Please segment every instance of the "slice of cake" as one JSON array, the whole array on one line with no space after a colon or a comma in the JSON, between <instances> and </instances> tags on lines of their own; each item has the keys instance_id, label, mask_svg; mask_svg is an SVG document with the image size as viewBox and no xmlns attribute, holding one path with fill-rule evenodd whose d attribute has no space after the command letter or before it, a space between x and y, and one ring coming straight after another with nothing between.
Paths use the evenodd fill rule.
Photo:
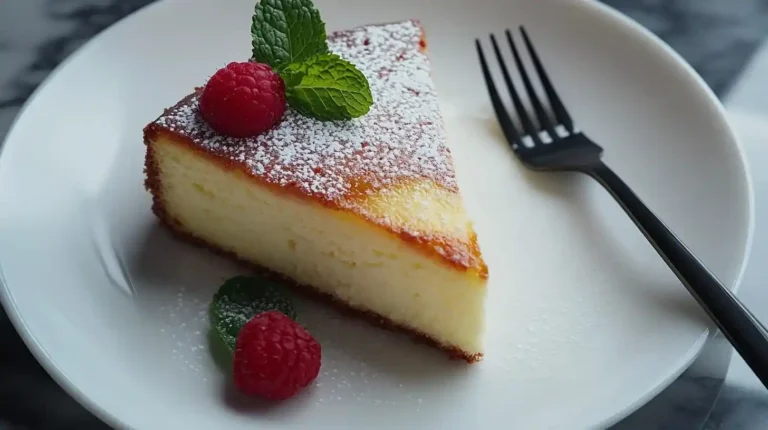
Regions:
<instances>
[{"instance_id":1,"label":"slice of cake","mask_svg":"<svg viewBox=\"0 0 768 430\"><path fill-rule=\"evenodd\" d=\"M384 327L402 330L437 346L452 356L475 362L481 358L487 273L472 226L463 207L427 58L422 28L415 20L390 24L369 26L330 34L328 49L357 66L369 81L373 103L367 115L347 121L321 121L303 116L290 107L275 128L252 138L231 138L215 132L201 117L198 108L199 91L186 97L145 128L146 158L146 186L153 196L153 210L162 222L179 235L280 277L300 290L348 309Z\"/></svg>"}]
</instances>

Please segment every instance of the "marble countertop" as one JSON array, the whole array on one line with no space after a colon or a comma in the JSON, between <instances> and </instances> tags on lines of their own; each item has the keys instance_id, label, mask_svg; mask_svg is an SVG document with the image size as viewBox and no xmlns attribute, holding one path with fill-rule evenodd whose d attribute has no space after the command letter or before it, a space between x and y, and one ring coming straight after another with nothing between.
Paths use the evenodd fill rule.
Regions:
<instances>
[{"instance_id":1,"label":"marble countertop","mask_svg":"<svg viewBox=\"0 0 768 430\"><path fill-rule=\"evenodd\" d=\"M760 114L768 116L768 65L768 44L763 44L768 36L768 0L603 0L608 4L634 18L660 36L692 64L729 108L741 112L732 122L761 124ZM114 22L153 0L0 0L0 140L4 136L19 109L39 83L63 60L83 43ZM716 430L741 430L764 429L768 420L768 395L743 362L737 357L732 360L732 349L720 335L709 341L698 360L673 384L641 409L614 427L618 430L680 430L693 429ZM84 410L51 380L26 349L4 313L0 311L0 429L101 429L107 427ZM768 293L758 287L763 274L752 270L745 278L740 295L764 321L768 321ZM755 179L756 193L766 197L757 199L757 214L768 208L768 171ZM754 255L768 255L768 237L762 242L756 237ZM768 162L768 145L763 153L754 155ZM768 125L764 136L768 141Z\"/></svg>"}]
</instances>

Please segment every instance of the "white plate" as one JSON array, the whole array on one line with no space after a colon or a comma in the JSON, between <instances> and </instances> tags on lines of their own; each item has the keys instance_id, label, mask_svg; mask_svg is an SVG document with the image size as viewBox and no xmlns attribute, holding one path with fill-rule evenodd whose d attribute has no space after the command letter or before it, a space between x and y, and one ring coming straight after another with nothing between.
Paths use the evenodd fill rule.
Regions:
<instances>
[{"instance_id":1,"label":"white plate","mask_svg":"<svg viewBox=\"0 0 768 430\"><path fill-rule=\"evenodd\" d=\"M380 427L574 429L605 426L634 410L676 377L697 354L711 329L702 312L607 193L586 177L530 173L518 165L499 134L474 55L473 38L525 23L576 121L606 148L606 160L729 286L738 284L752 232L752 193L742 153L713 94L674 53L637 25L596 3L534 0L441 1L421 0L357 1L321 0L317 2L330 29L416 17L426 24L435 79L443 100L460 181L491 272L486 361L471 367L446 360L440 353L307 302L300 303L300 318L325 348L323 367L316 386L293 400L270 407L233 395L206 350L206 303L221 280L241 270L230 263L175 240L156 226L142 182L142 127L226 62L249 57L249 26L254 0L165 1L144 9L97 37L56 71L29 102L8 137L0 166L0 254L3 304L36 357L69 392L112 425L139 428L215 428L244 429Z\"/></svg>"}]
</instances>

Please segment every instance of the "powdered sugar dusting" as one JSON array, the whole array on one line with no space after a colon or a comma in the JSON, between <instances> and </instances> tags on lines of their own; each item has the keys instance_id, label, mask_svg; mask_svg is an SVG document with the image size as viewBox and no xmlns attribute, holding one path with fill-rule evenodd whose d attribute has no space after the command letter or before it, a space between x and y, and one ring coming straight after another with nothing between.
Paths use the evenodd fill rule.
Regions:
<instances>
[{"instance_id":1,"label":"powdered sugar dusting","mask_svg":"<svg viewBox=\"0 0 768 430\"><path fill-rule=\"evenodd\" d=\"M209 304L208 300L200 300L193 294L188 293L184 285L176 289L175 297L168 296L166 304L158 308L160 321L159 330L165 336L170 347L172 356L180 363L183 370L201 374L204 379L203 371L208 365L211 359L207 347L208 343L207 334L209 325L208 318L208 312Z\"/></svg>"},{"instance_id":2,"label":"powdered sugar dusting","mask_svg":"<svg viewBox=\"0 0 768 430\"><path fill-rule=\"evenodd\" d=\"M297 188L303 193L344 206L347 198L354 194L375 192L386 186L411 179L428 179L449 190L457 190L450 154L445 144L445 134L427 57L421 48L422 30L416 21L404 21L399 23L371 26L332 34L329 38L329 48L358 67L369 80L374 102L368 115L350 121L324 122L302 116L289 108L281 122L272 130L253 138L230 138L216 133L198 116L197 94L191 95L165 113L155 123L189 138L207 151L247 167L253 175L280 186Z\"/></svg>"}]
</instances>

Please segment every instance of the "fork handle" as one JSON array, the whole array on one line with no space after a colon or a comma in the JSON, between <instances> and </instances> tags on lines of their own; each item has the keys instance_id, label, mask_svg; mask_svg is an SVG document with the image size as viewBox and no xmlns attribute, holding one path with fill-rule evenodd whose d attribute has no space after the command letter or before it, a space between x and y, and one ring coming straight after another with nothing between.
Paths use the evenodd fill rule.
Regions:
<instances>
[{"instance_id":1,"label":"fork handle","mask_svg":"<svg viewBox=\"0 0 768 430\"><path fill-rule=\"evenodd\" d=\"M641 200L619 176L603 163L599 163L584 171L595 179L609 191L688 290L703 308L765 386L768 387L768 331L734 295L719 282L716 278L645 204Z\"/></svg>"}]
</instances>

